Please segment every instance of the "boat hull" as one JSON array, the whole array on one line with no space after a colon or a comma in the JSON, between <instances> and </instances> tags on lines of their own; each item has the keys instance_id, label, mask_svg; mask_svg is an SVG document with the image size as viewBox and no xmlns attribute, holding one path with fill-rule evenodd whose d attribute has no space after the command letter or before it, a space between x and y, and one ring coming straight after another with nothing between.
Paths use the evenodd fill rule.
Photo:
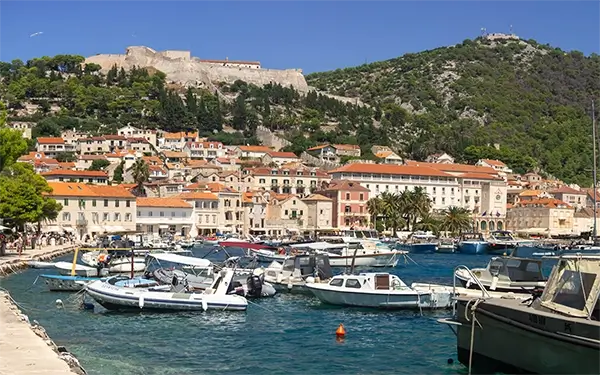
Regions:
<instances>
[{"instance_id":1,"label":"boat hull","mask_svg":"<svg viewBox=\"0 0 600 375\"><path fill-rule=\"evenodd\" d=\"M495 289L490 289L491 283L487 280L478 279L486 290L490 291L506 293L512 292L513 293L521 293L530 294L535 289L541 289L545 287L545 282L514 282L509 285L500 281L498 283ZM480 288L476 282L471 280L471 277L458 270L455 274L456 279L460 282L461 286L468 289L473 289L480 290Z\"/></svg>"},{"instance_id":2,"label":"boat hull","mask_svg":"<svg viewBox=\"0 0 600 375\"><path fill-rule=\"evenodd\" d=\"M464 254L485 254L487 249L488 245L486 242L460 242L457 247L457 251Z\"/></svg>"},{"instance_id":3,"label":"boat hull","mask_svg":"<svg viewBox=\"0 0 600 375\"><path fill-rule=\"evenodd\" d=\"M388 252L390 253L368 254L364 254L353 256L341 256L329 255L329 262L331 267L351 267L354 259L354 266L359 267L396 267L400 257L400 252ZM270 263L274 261L278 262L282 262L286 259L290 258L290 256L282 255L271 255L258 251L254 251L253 254L255 254L260 262L266 263Z\"/></svg>"},{"instance_id":4,"label":"boat hull","mask_svg":"<svg viewBox=\"0 0 600 375\"><path fill-rule=\"evenodd\" d=\"M245 311L247 308L247 300L241 296L233 295L215 295L195 293L178 293L131 290L131 292L123 290L124 288L115 287L104 282L96 282L87 285L86 291L94 300L107 309L118 310L139 310L174 311L195 311L216 310Z\"/></svg>"},{"instance_id":5,"label":"boat hull","mask_svg":"<svg viewBox=\"0 0 600 375\"><path fill-rule=\"evenodd\" d=\"M454 253L456 250L455 246L451 245L445 246L447 245L439 245L436 250L437 253Z\"/></svg>"},{"instance_id":6,"label":"boat hull","mask_svg":"<svg viewBox=\"0 0 600 375\"><path fill-rule=\"evenodd\" d=\"M392 309L447 308L452 305L451 292L446 292L436 293L420 292L410 289L397 290L365 291L358 292L351 291L346 288L341 288L333 291L329 285L307 284L306 288L310 290L321 302L332 305L345 306L377 308Z\"/></svg>"},{"instance_id":7,"label":"boat hull","mask_svg":"<svg viewBox=\"0 0 600 375\"><path fill-rule=\"evenodd\" d=\"M83 290L86 284L95 281L100 279L97 278L92 278L77 276L48 275L41 274L40 276L44 281L50 291L68 291L70 292Z\"/></svg>"},{"instance_id":8,"label":"boat hull","mask_svg":"<svg viewBox=\"0 0 600 375\"><path fill-rule=\"evenodd\" d=\"M405 250L410 252L411 253L435 253L437 250L438 244L436 243L416 243L412 244L403 244L399 245L400 250Z\"/></svg>"},{"instance_id":9,"label":"boat hull","mask_svg":"<svg viewBox=\"0 0 600 375\"><path fill-rule=\"evenodd\" d=\"M473 351L473 369L479 372L490 373L498 372L511 373L568 374L600 374L600 361L598 361L598 345L591 342L586 344L575 344L564 337L537 329L533 323L526 324L520 323L513 320L487 314L483 311L485 307L477 308L476 317L479 325L475 324ZM469 366L469 356L471 340L471 323L464 319L466 306L466 302L460 301L458 305L457 317L460 324L457 328L457 345L458 359L464 366ZM546 317L545 324L550 325L552 319ZM561 322L556 322L562 326Z\"/></svg>"},{"instance_id":10,"label":"boat hull","mask_svg":"<svg viewBox=\"0 0 600 375\"><path fill-rule=\"evenodd\" d=\"M494 255L506 255L510 254L510 252L516 248L516 244L491 243L490 242L487 248L487 254Z\"/></svg>"}]
</instances>

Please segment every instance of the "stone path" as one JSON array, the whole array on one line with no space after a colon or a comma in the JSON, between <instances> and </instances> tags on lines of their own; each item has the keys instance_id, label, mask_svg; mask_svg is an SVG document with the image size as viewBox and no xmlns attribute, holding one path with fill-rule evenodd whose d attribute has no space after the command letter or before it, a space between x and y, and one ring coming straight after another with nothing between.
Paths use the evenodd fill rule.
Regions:
<instances>
[{"instance_id":1,"label":"stone path","mask_svg":"<svg viewBox=\"0 0 600 375\"><path fill-rule=\"evenodd\" d=\"M54 345L50 340L46 341L35 333L29 323L24 320L20 312L10 301L6 293L0 291L0 375L39 375L43 374L60 375L72 375L77 372L72 371L68 363L59 357L50 345Z\"/></svg>"}]
</instances>

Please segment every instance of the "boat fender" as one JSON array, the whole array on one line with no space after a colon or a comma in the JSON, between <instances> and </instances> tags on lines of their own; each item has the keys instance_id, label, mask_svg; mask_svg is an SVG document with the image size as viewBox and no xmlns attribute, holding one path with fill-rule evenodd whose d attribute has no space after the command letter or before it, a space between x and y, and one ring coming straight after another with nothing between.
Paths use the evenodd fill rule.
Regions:
<instances>
[{"instance_id":1,"label":"boat fender","mask_svg":"<svg viewBox=\"0 0 600 375\"><path fill-rule=\"evenodd\" d=\"M142 294L139 298L138 304L140 309L143 309L144 305L144 297Z\"/></svg>"},{"instance_id":2,"label":"boat fender","mask_svg":"<svg viewBox=\"0 0 600 375\"><path fill-rule=\"evenodd\" d=\"M468 287L469 289L472 283L470 278L469 281L468 279L465 286L468 290Z\"/></svg>"},{"instance_id":3,"label":"boat fender","mask_svg":"<svg viewBox=\"0 0 600 375\"><path fill-rule=\"evenodd\" d=\"M287 285L288 289L290 289L291 290L293 286L292 279L291 275L289 278L288 276Z\"/></svg>"},{"instance_id":4,"label":"boat fender","mask_svg":"<svg viewBox=\"0 0 600 375\"><path fill-rule=\"evenodd\" d=\"M497 285L498 281L498 276L493 276L491 285L490 286L490 290L496 290Z\"/></svg>"},{"instance_id":5,"label":"boat fender","mask_svg":"<svg viewBox=\"0 0 600 375\"><path fill-rule=\"evenodd\" d=\"M203 311L207 311L208 308L208 304L206 300L204 299L202 299L202 303L201 301Z\"/></svg>"},{"instance_id":6,"label":"boat fender","mask_svg":"<svg viewBox=\"0 0 600 375\"><path fill-rule=\"evenodd\" d=\"M315 278L313 277L307 277L306 279L306 283L315 283Z\"/></svg>"},{"instance_id":7,"label":"boat fender","mask_svg":"<svg viewBox=\"0 0 600 375\"><path fill-rule=\"evenodd\" d=\"M283 279L283 277L281 273L280 272L277 276L277 283L282 283Z\"/></svg>"}]
</instances>

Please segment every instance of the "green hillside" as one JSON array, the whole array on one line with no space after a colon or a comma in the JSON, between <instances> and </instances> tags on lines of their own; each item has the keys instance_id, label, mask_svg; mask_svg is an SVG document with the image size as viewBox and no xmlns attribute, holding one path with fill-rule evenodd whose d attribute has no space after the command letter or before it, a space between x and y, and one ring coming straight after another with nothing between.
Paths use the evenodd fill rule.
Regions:
<instances>
[{"instance_id":1,"label":"green hillside","mask_svg":"<svg viewBox=\"0 0 600 375\"><path fill-rule=\"evenodd\" d=\"M365 158L374 158L369 149L375 144L389 145L404 157L421 160L431 153L446 151L462 162L474 162L481 158L501 158L518 173L536 169L564 180L589 186L591 182L591 98L600 98L600 58L596 55L587 57L577 51L569 53L530 41L493 42L477 38L452 47L445 47L352 68L307 75L308 84L318 89L304 96L292 88L274 84L259 87L239 81L231 85L215 82L218 92L179 87L167 82L163 73L151 69L113 70L103 75L96 64L82 65L84 57L71 55L38 58L27 61L0 62L0 96L9 108L8 121L27 121L35 123L34 136L59 134L61 130L75 127L99 133L109 133L126 124L169 131L198 130L204 135L227 144L256 143L255 126L264 125L293 142L289 149L298 153L321 142L360 144ZM354 99L349 101L338 100L331 94Z\"/></svg>"},{"instance_id":2,"label":"green hillside","mask_svg":"<svg viewBox=\"0 0 600 375\"><path fill-rule=\"evenodd\" d=\"M355 97L377 108L384 108L387 103L399 103L411 113L404 123L394 123L388 132L406 155L419 160L436 151L446 151L462 160L473 161L480 157L502 158L518 170L540 167L543 171L570 182L589 184L591 180L591 98L600 98L600 58L597 54L587 57L578 52L567 53L562 50L540 45L533 41L511 41L493 42L479 38L456 45L404 56L389 60L336 71L307 75L308 84L323 91L342 96ZM500 144L501 150L496 150L488 145Z\"/></svg>"}]
</instances>

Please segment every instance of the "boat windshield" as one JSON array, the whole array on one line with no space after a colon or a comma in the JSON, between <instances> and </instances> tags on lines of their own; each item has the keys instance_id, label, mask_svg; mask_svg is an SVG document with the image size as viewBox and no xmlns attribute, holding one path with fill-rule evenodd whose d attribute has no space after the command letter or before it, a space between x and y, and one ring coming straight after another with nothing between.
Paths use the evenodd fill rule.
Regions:
<instances>
[{"instance_id":1,"label":"boat windshield","mask_svg":"<svg viewBox=\"0 0 600 375\"><path fill-rule=\"evenodd\" d=\"M343 236L348 237L365 238L376 239L378 238L377 231L371 230L346 230L344 231L343 232Z\"/></svg>"},{"instance_id":2,"label":"boat windshield","mask_svg":"<svg viewBox=\"0 0 600 375\"><path fill-rule=\"evenodd\" d=\"M600 261L597 259L585 259L567 258L560 260L553 270L545 288L544 293L541 298L541 305L560 313L587 318L593 316L593 311L597 303L600 290Z\"/></svg>"}]
</instances>

